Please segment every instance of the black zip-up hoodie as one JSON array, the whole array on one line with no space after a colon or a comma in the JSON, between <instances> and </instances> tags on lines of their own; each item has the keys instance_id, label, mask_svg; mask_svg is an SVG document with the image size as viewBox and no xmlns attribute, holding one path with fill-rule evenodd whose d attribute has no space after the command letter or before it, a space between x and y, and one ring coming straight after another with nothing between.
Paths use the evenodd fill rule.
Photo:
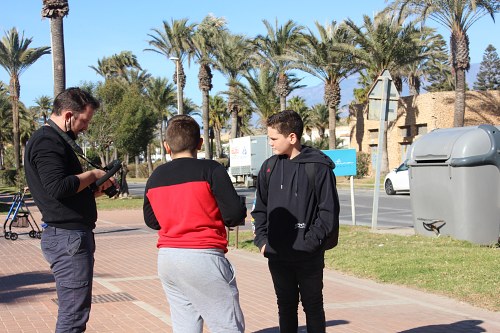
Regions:
<instances>
[{"instance_id":1,"label":"black zip-up hoodie","mask_svg":"<svg viewBox=\"0 0 500 333\"><path fill-rule=\"evenodd\" d=\"M271 259L294 260L310 257L335 246L338 240L339 218L339 201L337 192L335 175L332 171L335 166L332 160L318 149L303 146L299 155L290 160L286 155L279 155L273 170L269 167L267 161L263 163L258 178L255 208L252 212L255 223L255 236L254 243L260 249L266 244L264 256ZM314 163L314 186L310 185L305 167L305 163ZM271 172L268 185L265 177L267 172Z\"/></svg>"}]
</instances>

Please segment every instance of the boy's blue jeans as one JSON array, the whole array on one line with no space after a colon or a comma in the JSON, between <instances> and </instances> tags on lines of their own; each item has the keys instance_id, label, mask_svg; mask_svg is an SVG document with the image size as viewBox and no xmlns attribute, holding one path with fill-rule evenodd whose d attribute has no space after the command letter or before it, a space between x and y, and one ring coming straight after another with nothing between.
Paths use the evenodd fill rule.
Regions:
<instances>
[{"instance_id":1,"label":"boy's blue jeans","mask_svg":"<svg viewBox=\"0 0 500 333\"><path fill-rule=\"evenodd\" d=\"M279 321L280 333L296 333L298 328L298 311L299 295L306 315L307 333L324 333L326 329L325 316L322 291L323 285L324 251L316 256L306 260L288 261L270 259L268 264L276 293L279 313Z\"/></svg>"},{"instance_id":2,"label":"boy's blue jeans","mask_svg":"<svg viewBox=\"0 0 500 333\"><path fill-rule=\"evenodd\" d=\"M92 285L95 246L94 235L91 230L69 230L49 226L42 232L41 246L43 254L49 264L55 279L58 299L58 318L55 332L84 332L86 328L86 324L88 320L91 307Z\"/></svg>"}]
</instances>

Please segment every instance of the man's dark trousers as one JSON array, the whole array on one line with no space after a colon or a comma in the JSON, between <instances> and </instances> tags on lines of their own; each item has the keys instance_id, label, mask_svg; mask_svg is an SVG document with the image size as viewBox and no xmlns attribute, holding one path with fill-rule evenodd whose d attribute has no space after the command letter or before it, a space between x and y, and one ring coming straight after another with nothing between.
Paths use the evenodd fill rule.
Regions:
<instances>
[{"instance_id":1,"label":"man's dark trousers","mask_svg":"<svg viewBox=\"0 0 500 333\"><path fill-rule=\"evenodd\" d=\"M305 260L287 261L270 259L268 264L273 281L278 303L280 333L296 333L298 328L298 311L299 295L306 315L307 329L307 333L324 333L326 329L325 324L325 317L322 292L323 286L324 252L320 252L315 256Z\"/></svg>"},{"instance_id":2,"label":"man's dark trousers","mask_svg":"<svg viewBox=\"0 0 500 333\"><path fill-rule=\"evenodd\" d=\"M58 318L56 326L56 333L63 332L84 332L89 316L91 305L95 244L93 230L69 230L49 226L42 232L41 246L44 257L49 263L55 279L58 299Z\"/></svg>"}]
</instances>

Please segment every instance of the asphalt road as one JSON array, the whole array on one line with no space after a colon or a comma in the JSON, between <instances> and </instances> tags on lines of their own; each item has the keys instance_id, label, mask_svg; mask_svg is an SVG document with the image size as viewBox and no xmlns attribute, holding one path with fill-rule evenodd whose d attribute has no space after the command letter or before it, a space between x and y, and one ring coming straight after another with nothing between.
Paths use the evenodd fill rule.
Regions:
<instances>
[{"instance_id":1,"label":"asphalt road","mask_svg":"<svg viewBox=\"0 0 500 333\"><path fill-rule=\"evenodd\" d=\"M400 194L389 196L381 191L379 198L378 221L376 226L385 228L404 227L413 227L410 199L410 194ZM371 226L372 220L373 190L362 189L362 190L355 189L354 196L356 225ZM352 208L350 190L346 189L338 189L341 208L340 215L340 224L352 224ZM238 194L245 196L248 210L251 210L255 194L255 188L248 188L236 187ZM134 196L143 196L145 185L144 183L137 183L129 182L129 188L130 194ZM248 225L241 229L248 229Z\"/></svg>"}]
</instances>

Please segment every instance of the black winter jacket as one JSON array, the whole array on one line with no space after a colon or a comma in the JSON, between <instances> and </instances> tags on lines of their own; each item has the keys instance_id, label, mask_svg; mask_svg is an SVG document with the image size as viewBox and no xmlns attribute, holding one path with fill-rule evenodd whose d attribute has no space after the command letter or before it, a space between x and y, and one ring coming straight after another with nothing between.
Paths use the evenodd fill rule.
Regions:
<instances>
[{"instance_id":1,"label":"black winter jacket","mask_svg":"<svg viewBox=\"0 0 500 333\"><path fill-rule=\"evenodd\" d=\"M317 149L303 146L299 155L291 159L284 155L280 155L273 169L267 167L267 160L263 163L258 178L255 208L252 212L255 223L255 236L254 243L260 249L266 244L264 255L271 259L295 260L309 257L335 246L338 240L339 220L339 202L335 176L332 170L335 166L330 158ZM305 163L314 163L315 181L314 187L309 183L305 168ZM268 185L265 177L267 172L271 172Z\"/></svg>"}]
</instances>

